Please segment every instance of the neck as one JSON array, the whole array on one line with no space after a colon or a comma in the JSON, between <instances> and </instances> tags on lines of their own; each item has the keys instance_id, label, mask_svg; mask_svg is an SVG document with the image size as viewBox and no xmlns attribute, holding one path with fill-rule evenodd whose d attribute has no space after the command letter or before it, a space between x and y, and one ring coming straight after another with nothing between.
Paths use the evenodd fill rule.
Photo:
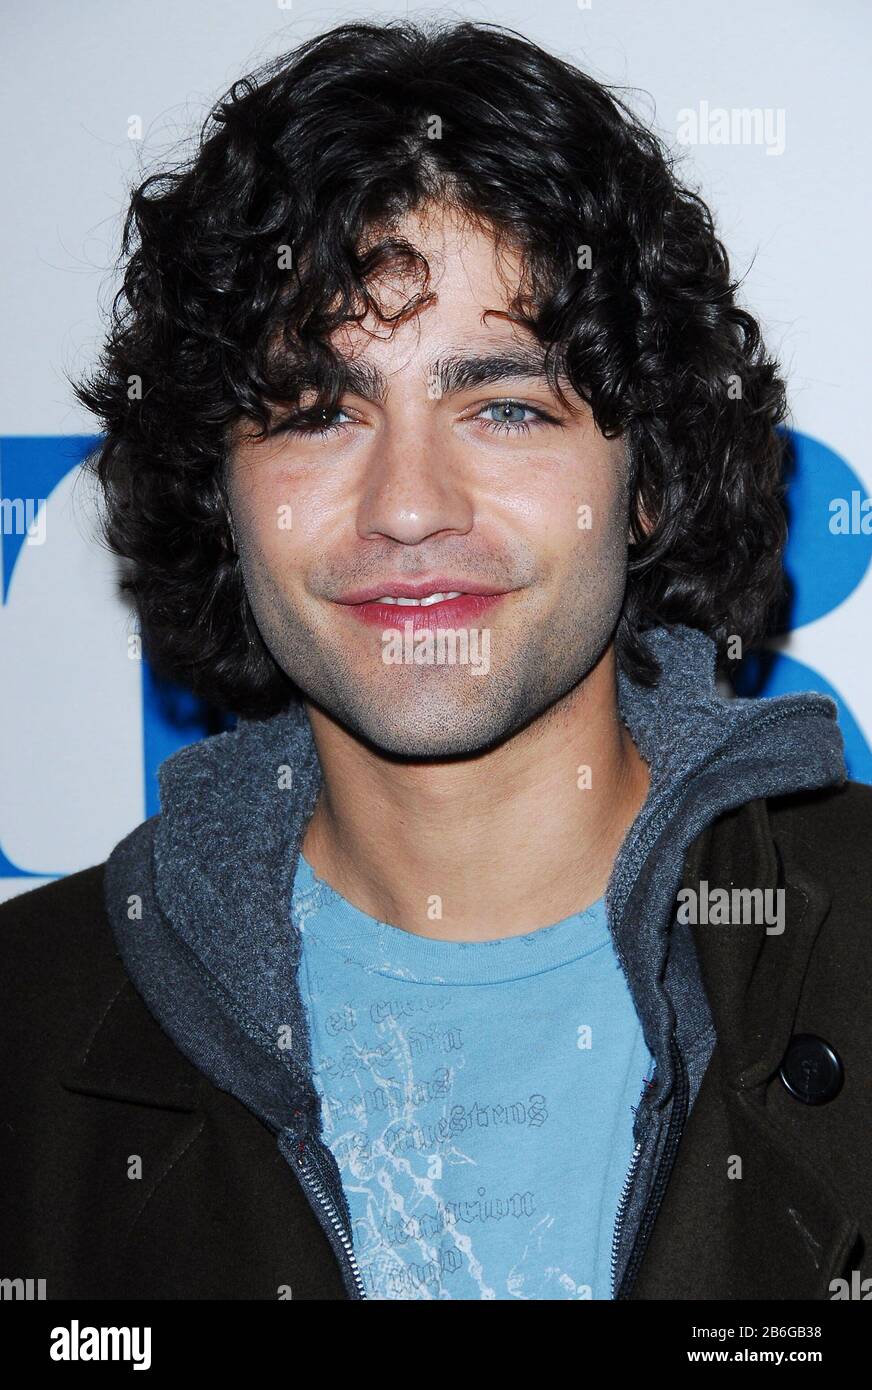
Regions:
<instances>
[{"instance_id":1,"label":"neck","mask_svg":"<svg viewBox=\"0 0 872 1390\"><path fill-rule=\"evenodd\" d=\"M614 650L611 644L586 679L522 731L485 753L453 760L404 763L378 755L316 706L306 705L322 771L322 787L303 842L303 852L316 873L363 913L421 936L470 941L512 936L554 923L584 909L603 895L618 848L648 793L648 770L618 714Z\"/></svg>"}]
</instances>

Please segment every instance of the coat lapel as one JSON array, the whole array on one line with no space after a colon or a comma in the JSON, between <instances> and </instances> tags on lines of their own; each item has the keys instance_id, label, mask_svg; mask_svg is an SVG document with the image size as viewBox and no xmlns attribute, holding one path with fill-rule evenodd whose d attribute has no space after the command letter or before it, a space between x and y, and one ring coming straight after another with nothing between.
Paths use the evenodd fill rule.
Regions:
<instances>
[{"instance_id":1,"label":"coat lapel","mask_svg":"<svg viewBox=\"0 0 872 1390\"><path fill-rule=\"evenodd\" d=\"M196 1110L198 1086L190 1068L171 1041L146 1010L129 980L121 981L108 1006L97 1021L88 1042L61 1075L60 1080L65 1089L79 1093L187 1113Z\"/></svg>"}]
</instances>

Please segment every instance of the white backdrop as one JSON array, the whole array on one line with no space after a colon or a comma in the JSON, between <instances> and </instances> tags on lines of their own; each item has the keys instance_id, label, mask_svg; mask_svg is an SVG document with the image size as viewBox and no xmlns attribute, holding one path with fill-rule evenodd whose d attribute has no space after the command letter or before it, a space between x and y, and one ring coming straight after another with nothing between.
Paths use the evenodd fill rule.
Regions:
<instances>
[{"instance_id":1,"label":"white backdrop","mask_svg":"<svg viewBox=\"0 0 872 1390\"><path fill-rule=\"evenodd\" d=\"M198 130L211 104L238 77L305 38L348 19L438 13L507 24L605 81L634 87L630 99L682 153L685 175L713 205L722 238L787 375L802 461L793 554L801 625L776 644L789 657L766 692L816 687L838 695L854 777L872 782L870 607L872 537L861 530L872 471L867 446L869 275L868 94L872 9L865 0L843 0L835 8L805 0L604 0L404 7L253 0L42 0L38 6L6 7L2 20L6 69L0 89L6 199L0 230L4 276L3 372L0 376L0 495L3 499L0 718L3 794L0 809L0 899L102 860L121 837L155 808L153 768L160 757L200 734L167 728L153 706L141 663L128 658L132 618L115 594L116 564L94 541L93 503L74 464L95 424L72 400L63 373L81 374L99 349L129 185ZM853 534L833 534L832 502L856 492ZM26 535L14 499L44 499ZM141 117L143 139L128 138L133 116Z\"/></svg>"}]
</instances>

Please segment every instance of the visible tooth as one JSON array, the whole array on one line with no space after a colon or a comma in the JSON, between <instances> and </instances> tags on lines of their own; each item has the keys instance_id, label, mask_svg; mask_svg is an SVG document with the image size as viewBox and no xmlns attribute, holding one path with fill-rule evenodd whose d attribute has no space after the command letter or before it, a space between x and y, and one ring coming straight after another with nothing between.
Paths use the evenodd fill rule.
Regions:
<instances>
[{"instance_id":1,"label":"visible tooth","mask_svg":"<svg viewBox=\"0 0 872 1390\"><path fill-rule=\"evenodd\" d=\"M445 593L438 593L428 596L421 600L423 606L455 598L460 596L460 592L447 592Z\"/></svg>"},{"instance_id":2,"label":"visible tooth","mask_svg":"<svg viewBox=\"0 0 872 1390\"><path fill-rule=\"evenodd\" d=\"M425 606L462 596L460 590L446 593L435 593L420 599L392 596L383 596L374 601L382 603L405 606Z\"/></svg>"}]
</instances>

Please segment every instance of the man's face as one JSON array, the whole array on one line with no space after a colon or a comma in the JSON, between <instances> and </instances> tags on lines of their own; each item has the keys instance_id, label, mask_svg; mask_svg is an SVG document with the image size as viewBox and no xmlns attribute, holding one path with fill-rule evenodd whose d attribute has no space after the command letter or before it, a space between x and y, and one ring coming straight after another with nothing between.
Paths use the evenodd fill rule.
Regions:
<instances>
[{"instance_id":1,"label":"man's face","mask_svg":"<svg viewBox=\"0 0 872 1390\"><path fill-rule=\"evenodd\" d=\"M486 310L505 310L520 267L509 255L498 264L490 238L439 209L407 219L398 231L427 256L437 299L392 329L374 318L340 329L331 341L352 365L367 371L344 396L326 435L285 433L258 442L238 431L228 474L229 499L246 588L260 631L275 660L307 697L353 733L385 751L419 758L478 752L519 729L576 686L594 666L610 641L625 590L628 522L623 447L598 433L585 402L567 387L571 410L562 405L532 361L480 367L480 360L537 353L536 339L501 317L482 318ZM385 280L372 288L385 312L396 312L411 292L408 282ZM463 596L428 604L376 603L376 599L435 593Z\"/></svg>"}]
</instances>

